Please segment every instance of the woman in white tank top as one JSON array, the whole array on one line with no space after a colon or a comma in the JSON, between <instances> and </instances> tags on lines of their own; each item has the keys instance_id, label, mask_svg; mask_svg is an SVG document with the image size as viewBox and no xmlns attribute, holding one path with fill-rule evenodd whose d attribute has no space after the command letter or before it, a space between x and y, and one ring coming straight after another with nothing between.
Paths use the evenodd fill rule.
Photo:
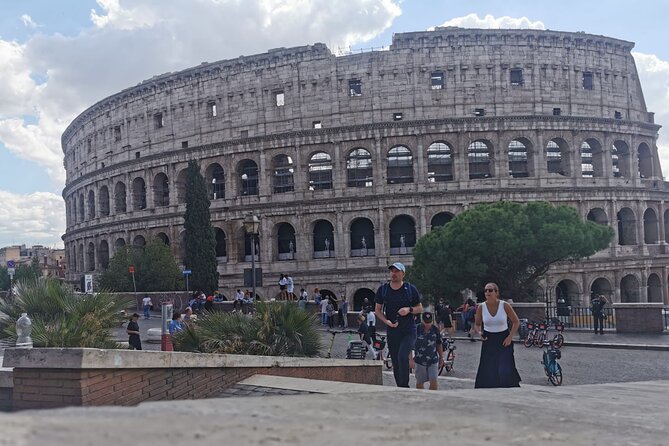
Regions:
<instances>
[{"instance_id":1,"label":"woman in white tank top","mask_svg":"<svg viewBox=\"0 0 669 446\"><path fill-rule=\"evenodd\" d=\"M520 377L515 366L515 361L513 353L513 337L519 329L520 323L518 318L511 305L499 299L499 287L494 283L487 283L484 290L486 301L478 306L475 317L475 331L481 336L482 344L480 361L475 384L475 388L507 387L519 387ZM509 328L509 319L513 325Z\"/></svg>"}]
</instances>

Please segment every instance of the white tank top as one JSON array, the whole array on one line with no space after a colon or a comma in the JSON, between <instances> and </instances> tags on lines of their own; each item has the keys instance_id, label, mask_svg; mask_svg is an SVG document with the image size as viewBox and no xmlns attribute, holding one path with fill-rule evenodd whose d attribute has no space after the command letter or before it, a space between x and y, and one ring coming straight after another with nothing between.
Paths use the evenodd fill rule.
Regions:
<instances>
[{"instance_id":1,"label":"white tank top","mask_svg":"<svg viewBox=\"0 0 669 446\"><path fill-rule=\"evenodd\" d=\"M482 303L482 317L484 326L484 330L491 333L495 333L502 332L508 329L508 318L507 314L505 310L505 302L501 300L499 302L498 310L494 318L487 309L486 302Z\"/></svg>"}]
</instances>

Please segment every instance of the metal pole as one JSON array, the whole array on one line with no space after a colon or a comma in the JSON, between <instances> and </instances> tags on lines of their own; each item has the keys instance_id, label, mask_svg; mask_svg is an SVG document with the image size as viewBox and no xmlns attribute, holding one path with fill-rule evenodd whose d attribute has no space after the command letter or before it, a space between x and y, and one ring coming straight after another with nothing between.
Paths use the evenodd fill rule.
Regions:
<instances>
[{"instance_id":1,"label":"metal pole","mask_svg":"<svg viewBox=\"0 0 669 446\"><path fill-rule=\"evenodd\" d=\"M186 281L186 290L188 294L189 292L189 274L187 274L185 275Z\"/></svg>"},{"instance_id":2,"label":"metal pole","mask_svg":"<svg viewBox=\"0 0 669 446\"><path fill-rule=\"evenodd\" d=\"M132 274L133 284L134 292L134 296L136 303L136 309L138 313L139 311L139 305L137 297L137 293L135 280L135 276L134 271L130 274Z\"/></svg>"},{"instance_id":3,"label":"metal pole","mask_svg":"<svg viewBox=\"0 0 669 446\"><path fill-rule=\"evenodd\" d=\"M255 234L251 234L252 236L251 244L252 264L252 296L251 298L254 303L256 299L256 281L255 258Z\"/></svg>"}]
</instances>

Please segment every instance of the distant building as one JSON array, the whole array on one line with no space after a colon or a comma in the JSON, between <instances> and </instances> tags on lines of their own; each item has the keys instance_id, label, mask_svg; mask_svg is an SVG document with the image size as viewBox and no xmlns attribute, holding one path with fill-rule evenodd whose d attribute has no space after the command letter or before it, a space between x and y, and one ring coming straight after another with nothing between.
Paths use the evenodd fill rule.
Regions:
<instances>
[{"instance_id":1,"label":"distant building","mask_svg":"<svg viewBox=\"0 0 669 446\"><path fill-rule=\"evenodd\" d=\"M39 262L43 276L65 278L65 253L64 249L53 249L40 245L36 245L29 247L25 245L13 245L6 247L0 248L0 266L7 267L7 262L11 260L14 261L16 266L25 265L30 264L33 258L37 258Z\"/></svg>"}]
</instances>

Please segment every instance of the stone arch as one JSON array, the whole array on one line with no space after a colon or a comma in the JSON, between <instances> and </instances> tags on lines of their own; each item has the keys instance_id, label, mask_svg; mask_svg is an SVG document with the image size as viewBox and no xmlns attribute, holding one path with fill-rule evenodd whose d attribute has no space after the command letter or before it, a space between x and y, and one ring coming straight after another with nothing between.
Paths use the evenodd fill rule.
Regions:
<instances>
[{"instance_id":1,"label":"stone arch","mask_svg":"<svg viewBox=\"0 0 669 446\"><path fill-rule=\"evenodd\" d=\"M467 151L469 168L469 179L481 179L493 177L492 162L493 146L489 141L480 139L481 140L476 140L469 144Z\"/></svg>"},{"instance_id":2,"label":"stone arch","mask_svg":"<svg viewBox=\"0 0 669 446\"><path fill-rule=\"evenodd\" d=\"M637 277L632 274L628 274L621 279L620 289L621 291L621 302L626 303L634 303L640 301L640 290L639 281Z\"/></svg>"},{"instance_id":3,"label":"stone arch","mask_svg":"<svg viewBox=\"0 0 669 446\"><path fill-rule=\"evenodd\" d=\"M127 210L127 204L126 197L127 199L126 187L125 183L120 181L115 184L114 193L115 213L125 213Z\"/></svg>"},{"instance_id":4,"label":"stone arch","mask_svg":"<svg viewBox=\"0 0 669 446\"><path fill-rule=\"evenodd\" d=\"M132 200L133 210L142 210L146 208L146 187L144 179L141 177L136 177L132 183Z\"/></svg>"},{"instance_id":5,"label":"stone arch","mask_svg":"<svg viewBox=\"0 0 669 446\"><path fill-rule=\"evenodd\" d=\"M608 225L608 217L604 209L598 207L590 210L587 215L587 220L603 225Z\"/></svg>"},{"instance_id":6,"label":"stone arch","mask_svg":"<svg viewBox=\"0 0 669 446\"><path fill-rule=\"evenodd\" d=\"M657 215L654 209L648 208L644 213L643 217L644 225L644 244L656 244L659 242L658 225L658 220Z\"/></svg>"},{"instance_id":7,"label":"stone arch","mask_svg":"<svg viewBox=\"0 0 669 446\"><path fill-rule=\"evenodd\" d=\"M176 180L175 189L176 187L176 197L177 203L182 204L186 202L186 197L187 173L187 169L182 169L178 174Z\"/></svg>"},{"instance_id":8,"label":"stone arch","mask_svg":"<svg viewBox=\"0 0 669 446\"><path fill-rule=\"evenodd\" d=\"M613 142L611 149L611 159L613 171L613 176L616 177L630 178L631 169L630 164L631 156L628 144L622 140L617 140Z\"/></svg>"},{"instance_id":9,"label":"stone arch","mask_svg":"<svg viewBox=\"0 0 669 446\"><path fill-rule=\"evenodd\" d=\"M79 200L78 204L79 210L79 214L78 221L81 222L85 221L85 211L84 194L80 192L79 196Z\"/></svg>"},{"instance_id":10,"label":"stone arch","mask_svg":"<svg viewBox=\"0 0 669 446\"><path fill-rule=\"evenodd\" d=\"M95 245L93 242L89 242L87 246L86 257L87 264L88 268L88 271L93 271L96 269L95 254Z\"/></svg>"},{"instance_id":11,"label":"stone arch","mask_svg":"<svg viewBox=\"0 0 669 446\"><path fill-rule=\"evenodd\" d=\"M294 227L290 223L284 222L277 225L277 244L278 260L294 260L297 247Z\"/></svg>"},{"instance_id":12,"label":"stone arch","mask_svg":"<svg viewBox=\"0 0 669 446\"><path fill-rule=\"evenodd\" d=\"M126 246L126 242L124 238L120 237L121 238L117 238L115 242L115 250L117 251L122 248Z\"/></svg>"},{"instance_id":13,"label":"stone arch","mask_svg":"<svg viewBox=\"0 0 669 446\"><path fill-rule=\"evenodd\" d=\"M154 178L153 184L154 196L154 207L161 207L168 206L170 201L169 184L168 178L166 174L160 171Z\"/></svg>"},{"instance_id":14,"label":"stone arch","mask_svg":"<svg viewBox=\"0 0 669 446\"><path fill-rule=\"evenodd\" d=\"M98 251L98 263L102 269L107 269L109 265L109 246L107 240L101 240L99 244Z\"/></svg>"},{"instance_id":15,"label":"stone arch","mask_svg":"<svg viewBox=\"0 0 669 446\"><path fill-rule=\"evenodd\" d=\"M511 141L508 146L509 176L513 178L524 178L532 176L531 163L533 150L531 142L527 138L521 137Z\"/></svg>"},{"instance_id":16,"label":"stone arch","mask_svg":"<svg viewBox=\"0 0 669 446\"><path fill-rule=\"evenodd\" d=\"M554 138L549 140L546 146L547 171L549 174L553 173L568 177L571 174L569 166L569 146L565 140L561 138Z\"/></svg>"},{"instance_id":17,"label":"stone arch","mask_svg":"<svg viewBox=\"0 0 669 446\"><path fill-rule=\"evenodd\" d=\"M428 182L444 182L453 180L453 150L451 145L444 141L436 141L431 143L427 150Z\"/></svg>"},{"instance_id":18,"label":"stone arch","mask_svg":"<svg viewBox=\"0 0 669 446\"><path fill-rule=\"evenodd\" d=\"M358 147L351 150L348 155L346 163L347 175L347 187L372 187L373 183L373 162L371 153L365 148Z\"/></svg>"},{"instance_id":19,"label":"stone arch","mask_svg":"<svg viewBox=\"0 0 669 446\"><path fill-rule=\"evenodd\" d=\"M209 195L212 200L223 199L225 198L225 175L223 167L218 163L211 163L205 170L205 179L209 191Z\"/></svg>"},{"instance_id":20,"label":"stone arch","mask_svg":"<svg viewBox=\"0 0 669 446\"><path fill-rule=\"evenodd\" d=\"M225 232L223 229L217 227L214 228L215 234L215 242L216 240L215 252L217 259L223 261L227 261L227 240Z\"/></svg>"},{"instance_id":21,"label":"stone arch","mask_svg":"<svg viewBox=\"0 0 669 446\"><path fill-rule=\"evenodd\" d=\"M636 233L636 218L634 213L630 208L624 207L617 213L618 235L618 245L633 245L637 244Z\"/></svg>"},{"instance_id":22,"label":"stone arch","mask_svg":"<svg viewBox=\"0 0 669 446\"><path fill-rule=\"evenodd\" d=\"M272 162L272 185L274 193L279 193L294 192L294 163L292 157L285 154L280 154L273 157Z\"/></svg>"},{"instance_id":23,"label":"stone arch","mask_svg":"<svg viewBox=\"0 0 669 446\"><path fill-rule=\"evenodd\" d=\"M315 221L313 228L313 258L320 258L335 257L335 252L334 227L329 221L323 219Z\"/></svg>"},{"instance_id":24,"label":"stone arch","mask_svg":"<svg viewBox=\"0 0 669 446\"><path fill-rule=\"evenodd\" d=\"M133 248L139 249L143 249L144 248L146 244L146 240L144 236L140 235L136 235L133 239Z\"/></svg>"},{"instance_id":25,"label":"stone arch","mask_svg":"<svg viewBox=\"0 0 669 446\"><path fill-rule=\"evenodd\" d=\"M441 212L434 215L431 220L431 231L438 227L444 226L450 222L454 218L454 214L447 212Z\"/></svg>"},{"instance_id":26,"label":"stone arch","mask_svg":"<svg viewBox=\"0 0 669 446\"><path fill-rule=\"evenodd\" d=\"M98 193L98 196L100 215L101 216L105 217L110 215L110 210L109 191L107 186L101 186Z\"/></svg>"},{"instance_id":27,"label":"stone arch","mask_svg":"<svg viewBox=\"0 0 669 446\"><path fill-rule=\"evenodd\" d=\"M593 297L594 295L601 294L605 295L609 300L612 300L611 297L614 293L614 291L610 281L606 278L600 277L593 281L590 287L590 297Z\"/></svg>"},{"instance_id":28,"label":"stone arch","mask_svg":"<svg viewBox=\"0 0 669 446\"><path fill-rule=\"evenodd\" d=\"M241 196L259 195L259 173L258 166L254 160L246 159L239 162L237 171L239 176Z\"/></svg>"},{"instance_id":29,"label":"stone arch","mask_svg":"<svg viewBox=\"0 0 669 446\"><path fill-rule=\"evenodd\" d=\"M367 256L375 256L375 249L374 226L371 220L367 218L361 217L353 220L350 226L350 248L352 257Z\"/></svg>"},{"instance_id":30,"label":"stone arch","mask_svg":"<svg viewBox=\"0 0 669 446\"><path fill-rule=\"evenodd\" d=\"M405 254L411 254L416 243L416 228L414 219L407 215L399 215L392 219L389 225L390 251L390 255Z\"/></svg>"},{"instance_id":31,"label":"stone arch","mask_svg":"<svg viewBox=\"0 0 669 446\"><path fill-rule=\"evenodd\" d=\"M581 299L581 293L579 287L575 281L568 279L563 279L556 285L555 292L556 300L555 304L562 299L564 299L566 305L569 306L577 305Z\"/></svg>"},{"instance_id":32,"label":"stone arch","mask_svg":"<svg viewBox=\"0 0 669 446\"><path fill-rule=\"evenodd\" d=\"M95 195L93 190L88 191L88 219L91 220L96 218L96 217Z\"/></svg>"},{"instance_id":33,"label":"stone arch","mask_svg":"<svg viewBox=\"0 0 669 446\"><path fill-rule=\"evenodd\" d=\"M649 147L646 143L641 143L638 147L638 168L639 174L641 178L649 178L653 176L654 169L653 168L653 160L651 151Z\"/></svg>"},{"instance_id":34,"label":"stone arch","mask_svg":"<svg viewBox=\"0 0 669 446\"><path fill-rule=\"evenodd\" d=\"M663 303L662 292L662 286L660 278L656 273L652 273L648 276L647 285L647 298L648 302L656 302Z\"/></svg>"},{"instance_id":35,"label":"stone arch","mask_svg":"<svg viewBox=\"0 0 669 446\"><path fill-rule=\"evenodd\" d=\"M367 288L360 288L353 294L353 311L361 311L363 304L365 298L367 298L371 305L375 300L375 292Z\"/></svg>"},{"instance_id":36,"label":"stone arch","mask_svg":"<svg viewBox=\"0 0 669 446\"><path fill-rule=\"evenodd\" d=\"M395 145L387 153L387 184L398 184L411 183L414 181L413 174L413 156L411 151L406 145Z\"/></svg>"},{"instance_id":37,"label":"stone arch","mask_svg":"<svg viewBox=\"0 0 669 446\"><path fill-rule=\"evenodd\" d=\"M323 151L319 151L312 154L309 159L308 167L309 189L310 191L319 190L328 190L333 188L333 167L331 155Z\"/></svg>"},{"instance_id":38,"label":"stone arch","mask_svg":"<svg viewBox=\"0 0 669 446\"><path fill-rule=\"evenodd\" d=\"M164 232L160 232L156 234L155 239L160 240L164 245L169 246L170 246L170 240L169 236L165 233Z\"/></svg>"},{"instance_id":39,"label":"stone arch","mask_svg":"<svg viewBox=\"0 0 669 446\"><path fill-rule=\"evenodd\" d=\"M602 147L600 142L594 138L588 138L583 141L580 148L581 150L581 176L585 178L602 177L604 170L604 163Z\"/></svg>"},{"instance_id":40,"label":"stone arch","mask_svg":"<svg viewBox=\"0 0 669 446\"><path fill-rule=\"evenodd\" d=\"M78 260L77 271L81 272L85 272L84 255L84 247L83 243L79 243L79 253Z\"/></svg>"}]
</instances>

